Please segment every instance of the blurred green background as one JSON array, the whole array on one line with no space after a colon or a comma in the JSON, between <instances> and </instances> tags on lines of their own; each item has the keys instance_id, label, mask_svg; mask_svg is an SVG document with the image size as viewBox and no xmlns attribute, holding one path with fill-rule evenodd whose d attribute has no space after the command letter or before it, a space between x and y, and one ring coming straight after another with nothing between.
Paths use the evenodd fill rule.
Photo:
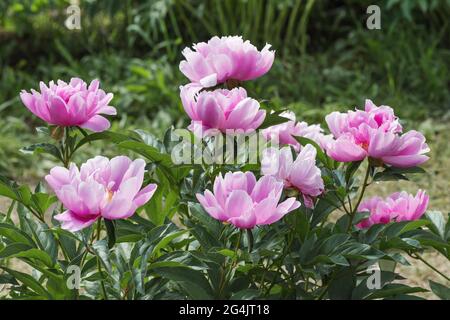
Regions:
<instances>
[{"instance_id":1,"label":"blurred green background","mask_svg":"<svg viewBox=\"0 0 450 320\"><path fill-rule=\"evenodd\" d=\"M267 42L276 50L276 62L267 75L246 85L251 95L259 99L270 99L276 108L292 108L301 119L311 122L323 122L323 116L332 110L362 106L365 98L370 98L377 104L391 105L405 121L408 130L418 123L432 141L437 133L447 128L450 105L450 65L449 32L450 0L325 1L317 0L78 0L81 11L81 30L70 30L64 26L70 1L56 0L27 0L17 1L1 0L0 6L0 172L14 178L31 179L40 175L37 159L21 153L19 148L40 139L33 128L43 123L26 110L17 97L21 89L37 88L40 80L45 82L78 76L88 81L99 77L104 89L114 93L113 105L120 111L112 129L118 130L138 127L159 135L170 125L181 127L189 122L180 104L178 86L188 82L178 69L182 49L194 42L205 41L214 35L241 35L260 48ZM377 4L381 10L381 30L370 30L366 28L367 6Z\"/></svg>"}]
</instances>

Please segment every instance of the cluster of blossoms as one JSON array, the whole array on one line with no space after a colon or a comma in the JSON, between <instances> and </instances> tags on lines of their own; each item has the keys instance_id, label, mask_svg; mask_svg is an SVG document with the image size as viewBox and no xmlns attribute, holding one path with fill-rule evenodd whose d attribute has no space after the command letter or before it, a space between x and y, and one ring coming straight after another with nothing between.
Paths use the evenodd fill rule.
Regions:
<instances>
[{"instance_id":1,"label":"cluster of blossoms","mask_svg":"<svg viewBox=\"0 0 450 320\"><path fill-rule=\"evenodd\" d=\"M229 89L217 89L210 92L207 88L226 83L233 87L242 82L257 78L267 73L273 64L275 52L270 50L270 45L267 45L260 51L248 41L243 41L242 37L233 36L220 38L214 37L207 42L195 44L192 49L187 48L182 52L186 59L180 63L180 70L191 82L190 84L180 87L180 95L184 109L193 122L200 122L203 130L216 129L225 133L227 129L248 131L257 129L263 122L266 115L265 111L260 109L260 105L258 101L247 96L246 90L241 87Z\"/></svg>"},{"instance_id":2,"label":"cluster of blossoms","mask_svg":"<svg viewBox=\"0 0 450 320\"><path fill-rule=\"evenodd\" d=\"M78 231L92 224L101 217L110 220L127 218L134 214L137 209L149 201L157 188L156 184L150 184L142 188L144 178L145 162L140 159L133 161L124 156L119 156L110 160L104 157L98 156L81 165L80 170L73 162L69 168L61 167L54 167L46 177L47 182L67 210L54 218L62 222L62 228L73 231ZM106 130L110 127L110 122L99 114L116 115L116 109L109 104L113 97L112 93L107 94L99 88L99 80L93 80L89 86L82 80L78 78L72 78L68 84L60 80L55 84L52 80L48 87L43 83L39 83L41 92L33 90L29 93L25 91L21 92L20 96L25 106L37 116L51 125L55 125L59 127L79 127L98 132Z\"/></svg>"},{"instance_id":3,"label":"cluster of blossoms","mask_svg":"<svg viewBox=\"0 0 450 320\"><path fill-rule=\"evenodd\" d=\"M387 106L376 107L371 100L366 100L365 106L365 110L348 111L347 113L334 112L326 116L326 121L330 130L334 136L335 140L328 144L327 151L328 155L337 161L344 162L360 161L368 157L382 163L402 168L417 166L427 161L429 157L425 155L429 150L428 146L425 141L425 137L419 132L412 130L402 134L403 129L394 113L393 109Z\"/></svg>"},{"instance_id":4,"label":"cluster of blossoms","mask_svg":"<svg viewBox=\"0 0 450 320\"><path fill-rule=\"evenodd\" d=\"M299 207L300 203L290 198L277 207L276 204L280 198L282 189L293 189L302 195L305 206L310 208L314 207L315 198L321 195L325 190L320 168L316 164L316 149L311 145L302 146L295 137L305 137L314 141L333 159L340 162L362 161L368 156L371 162L379 165L386 164L397 167L411 167L424 163L429 158L425 155L429 149L422 134L414 130L401 135L402 128L391 107L385 106L376 107L371 101L367 99L364 111L358 110L345 113L333 112L325 118L332 135L326 135L320 125L309 125L305 122L297 122L292 111L280 114L288 121L263 130L263 137L269 141L275 140L286 147L279 149L271 148L264 150L261 161L261 172L263 176L258 182L271 183L273 189L269 198L264 197L263 206L260 196L256 196L253 188L255 184L253 175L238 173L227 173L224 180L220 175L214 183L214 194L207 190L203 194L197 194L198 200L209 214L216 219L234 224L240 228L251 228L256 225L272 223L278 220L285 214ZM192 83L180 87L180 96L185 110L192 122L188 128L196 133L196 123L202 132L214 129L224 133L229 129L241 130L245 132L257 129L263 122L266 115L256 100L248 97L244 88L206 90L222 83L235 85L261 76L267 72L273 64L274 52L269 50L270 46L266 45L260 52L247 41L243 41L241 37L215 37L206 43L200 43L193 46L193 50L188 48L182 52L186 59L180 63L180 69ZM396 206L398 212L390 211L389 218L369 218L358 225L365 228L374 223L418 219L426 209L428 197L414 214L407 213L413 206ZM386 202L392 201L396 197L412 199L412 196L402 193L389 197ZM369 211L376 217L380 214L370 206ZM362 202L360 210L367 209ZM285 209L281 213L279 207ZM378 203L385 203L379 199Z\"/></svg>"},{"instance_id":5,"label":"cluster of blossoms","mask_svg":"<svg viewBox=\"0 0 450 320\"><path fill-rule=\"evenodd\" d=\"M256 226L271 224L300 207L302 202L305 207L314 208L317 198L326 192L321 170L316 162L317 150L310 144L302 146L296 138L305 137L314 141L330 157L339 162L354 162L369 158L371 165L386 165L403 168L416 166L425 162L429 157L425 155L429 150L423 135L416 131L404 132L392 108L385 106L376 107L370 100L366 100L364 110L331 113L325 118L332 135L327 135L320 126L296 121L294 113L288 112L281 114L286 122L263 129L263 137L268 141L275 140L284 146L280 149L271 147L264 150L261 160L261 178L257 179L252 172L228 172L215 178L212 193L209 189L195 196L209 215L220 221L232 224L241 229L250 229ZM273 63L275 54L267 44L261 51L240 37L214 37L206 43L199 43L182 51L186 59L180 63L180 71L192 82L180 88L180 95L183 106L192 123L188 128L196 133L195 127L198 122L202 131L215 130L226 134L228 130L239 130L244 133L258 129L264 121L267 113L261 107L258 101L248 96L246 90L239 86L242 82L257 78L268 72ZM156 184L149 184L144 187L145 162L121 156L110 159L99 156L87 161L79 168L74 163L67 167L54 167L45 179L67 210L54 217L62 223L62 228L74 231L80 230L92 224L100 218L111 220L128 218L149 201L157 188ZM109 105L113 95L99 89L99 81L95 80L88 86L82 79L73 78L68 84L62 81L40 84L40 92L33 90L29 93L23 90L20 95L23 103L34 114L51 125L62 127L79 127L98 132L107 130L111 124L103 115L116 115L116 109ZM428 204L428 197L422 190L415 196L402 192L394 194L385 199L375 197L362 202L357 209L361 212L368 211L371 215L357 225L361 228L367 228L374 224L418 219L425 211ZM284 198L283 190L299 196L300 201L295 197ZM227 89L216 88L222 84L226 85Z\"/></svg>"}]
</instances>

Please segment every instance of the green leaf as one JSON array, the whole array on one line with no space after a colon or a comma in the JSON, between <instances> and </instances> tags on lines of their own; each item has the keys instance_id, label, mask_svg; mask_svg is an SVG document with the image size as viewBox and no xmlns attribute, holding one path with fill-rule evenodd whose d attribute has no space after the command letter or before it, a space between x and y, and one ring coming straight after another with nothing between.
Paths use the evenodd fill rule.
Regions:
<instances>
[{"instance_id":1,"label":"green leaf","mask_svg":"<svg viewBox=\"0 0 450 320\"><path fill-rule=\"evenodd\" d=\"M181 285L187 295L192 299L211 299L212 297L211 289L208 282L202 272L194 270L186 266L173 265L173 266L166 265L165 267L160 265L157 267L152 266L152 270L163 277L173 281Z\"/></svg>"},{"instance_id":2,"label":"green leaf","mask_svg":"<svg viewBox=\"0 0 450 320\"><path fill-rule=\"evenodd\" d=\"M410 231L415 230L430 223L429 221L424 220L420 219L422 220L416 220L405 223L407 224L399 231L398 235L400 235L406 232Z\"/></svg>"},{"instance_id":3,"label":"green leaf","mask_svg":"<svg viewBox=\"0 0 450 320\"><path fill-rule=\"evenodd\" d=\"M345 174L345 178L347 185L348 185L351 178L356 171L357 171L360 166L362 162L363 161L357 161L355 162L351 162L347 167Z\"/></svg>"},{"instance_id":4,"label":"green leaf","mask_svg":"<svg viewBox=\"0 0 450 320\"><path fill-rule=\"evenodd\" d=\"M170 234L161 239L158 243L154 248L152 254L154 254L157 256L161 255L160 254L160 250L164 248L173 240L188 232L188 230L180 230L180 231Z\"/></svg>"},{"instance_id":5,"label":"green leaf","mask_svg":"<svg viewBox=\"0 0 450 320\"><path fill-rule=\"evenodd\" d=\"M135 141L125 141L118 144L119 147L134 151L139 154L154 162L167 168L173 167L174 165L169 154L165 154L160 152L157 148L148 145L143 142Z\"/></svg>"},{"instance_id":6,"label":"green leaf","mask_svg":"<svg viewBox=\"0 0 450 320\"><path fill-rule=\"evenodd\" d=\"M105 224L107 233L108 241L108 248L110 248L111 249L114 245L116 241L115 225L114 221L106 219L104 219Z\"/></svg>"},{"instance_id":7,"label":"green leaf","mask_svg":"<svg viewBox=\"0 0 450 320\"><path fill-rule=\"evenodd\" d=\"M373 181L392 181L405 180L409 180L407 177L401 174L386 172L379 172L375 174L373 178Z\"/></svg>"},{"instance_id":8,"label":"green leaf","mask_svg":"<svg viewBox=\"0 0 450 320\"><path fill-rule=\"evenodd\" d=\"M352 267L347 267L338 272L330 282L328 288L328 295L330 299L335 300L347 300L351 299L352 293L356 285L356 278L353 271Z\"/></svg>"},{"instance_id":9,"label":"green leaf","mask_svg":"<svg viewBox=\"0 0 450 320\"><path fill-rule=\"evenodd\" d=\"M51 257L44 251L34 248L12 255L15 257L20 258L26 258L38 260L45 264L49 268L53 267L53 262Z\"/></svg>"},{"instance_id":10,"label":"green leaf","mask_svg":"<svg viewBox=\"0 0 450 320\"><path fill-rule=\"evenodd\" d=\"M133 139L132 137L122 134L110 131L104 131L102 132L94 133L87 136L80 140L76 146L74 150L75 151L85 144L88 143L99 140L109 140L115 143L120 143L120 142Z\"/></svg>"},{"instance_id":11,"label":"green leaf","mask_svg":"<svg viewBox=\"0 0 450 320\"><path fill-rule=\"evenodd\" d=\"M444 300L450 300L450 288L443 285L430 280L429 282L430 288L435 295Z\"/></svg>"},{"instance_id":12,"label":"green leaf","mask_svg":"<svg viewBox=\"0 0 450 320\"><path fill-rule=\"evenodd\" d=\"M49 299L52 299L52 297L48 291L36 280L31 276L27 274L20 272L1 266L0 267L0 268L12 275L15 279L19 281L24 285L32 290L39 295L43 297L45 297Z\"/></svg>"},{"instance_id":13,"label":"green leaf","mask_svg":"<svg viewBox=\"0 0 450 320\"><path fill-rule=\"evenodd\" d=\"M39 213L44 214L51 205L57 201L57 200L56 196L47 194L45 193L39 192L32 195L31 198L33 208L35 208Z\"/></svg>"},{"instance_id":14,"label":"green leaf","mask_svg":"<svg viewBox=\"0 0 450 320\"><path fill-rule=\"evenodd\" d=\"M92 246L93 249L97 256L110 274L112 273L112 268L111 263L109 257L109 251L107 243L105 240L99 240L101 241L96 241Z\"/></svg>"},{"instance_id":15,"label":"green leaf","mask_svg":"<svg viewBox=\"0 0 450 320\"><path fill-rule=\"evenodd\" d=\"M434 231L443 239L445 239L445 220L441 212L437 211L427 211L426 213L426 217L431 221L432 225L429 226L430 229Z\"/></svg>"},{"instance_id":16,"label":"green leaf","mask_svg":"<svg viewBox=\"0 0 450 320\"><path fill-rule=\"evenodd\" d=\"M38 239L36 240L39 242L41 249L48 253L49 255L53 260L55 262L57 258L58 248L58 246L55 238L50 228L47 224L43 223L37 223L34 231Z\"/></svg>"},{"instance_id":17,"label":"green leaf","mask_svg":"<svg viewBox=\"0 0 450 320\"><path fill-rule=\"evenodd\" d=\"M52 155L52 156L61 161L63 161L63 159L62 155L60 151L55 145L47 143L40 143L25 147L19 150L24 153L26 153L39 154L44 153Z\"/></svg>"},{"instance_id":18,"label":"green leaf","mask_svg":"<svg viewBox=\"0 0 450 320\"><path fill-rule=\"evenodd\" d=\"M259 128L259 129L263 129L276 125L280 124L285 123L291 119L289 119L285 117L279 115L285 111L286 110L282 110L280 111L275 111L277 112L270 113L266 111L266 116L263 122Z\"/></svg>"},{"instance_id":19,"label":"green leaf","mask_svg":"<svg viewBox=\"0 0 450 320\"><path fill-rule=\"evenodd\" d=\"M391 298L393 298L393 297L406 294L422 292L427 292L428 290L418 287L411 287L401 284L389 284L387 285L381 289L371 294L366 298L369 299Z\"/></svg>"},{"instance_id":20,"label":"green leaf","mask_svg":"<svg viewBox=\"0 0 450 320\"><path fill-rule=\"evenodd\" d=\"M23 231L12 225L3 223L0 223L0 235L14 242L16 242L28 245L34 247L36 246L34 242L30 236Z\"/></svg>"},{"instance_id":21,"label":"green leaf","mask_svg":"<svg viewBox=\"0 0 450 320\"><path fill-rule=\"evenodd\" d=\"M327 255L333 252L334 252L350 238L350 235L346 234L335 234L325 239L320 246L319 251L322 253Z\"/></svg>"},{"instance_id":22,"label":"green leaf","mask_svg":"<svg viewBox=\"0 0 450 320\"><path fill-rule=\"evenodd\" d=\"M24 251L31 249L32 248L28 245L21 243L13 243L8 245L0 251L0 259L3 259L12 256L21 252Z\"/></svg>"},{"instance_id":23,"label":"green leaf","mask_svg":"<svg viewBox=\"0 0 450 320\"><path fill-rule=\"evenodd\" d=\"M20 199L15 186L14 188L13 183L6 178L0 175L0 195L18 201L20 201Z\"/></svg>"},{"instance_id":24,"label":"green leaf","mask_svg":"<svg viewBox=\"0 0 450 320\"><path fill-rule=\"evenodd\" d=\"M260 295L260 291L255 289L244 289L233 294L230 299L233 300L248 300L257 299Z\"/></svg>"},{"instance_id":25,"label":"green leaf","mask_svg":"<svg viewBox=\"0 0 450 320\"><path fill-rule=\"evenodd\" d=\"M407 176L404 175L407 174L425 173L425 170L419 167L405 168L401 168L389 167L384 170L384 171L376 173L373 179L375 181L390 181L405 180L409 180Z\"/></svg>"}]
</instances>

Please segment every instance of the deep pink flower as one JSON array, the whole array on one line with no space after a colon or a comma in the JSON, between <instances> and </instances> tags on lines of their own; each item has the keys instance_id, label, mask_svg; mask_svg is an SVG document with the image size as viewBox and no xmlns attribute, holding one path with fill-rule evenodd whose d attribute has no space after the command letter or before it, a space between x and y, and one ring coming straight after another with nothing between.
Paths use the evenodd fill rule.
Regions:
<instances>
[{"instance_id":1,"label":"deep pink flower","mask_svg":"<svg viewBox=\"0 0 450 320\"><path fill-rule=\"evenodd\" d=\"M261 171L263 175L271 175L283 182L285 188L295 188L302 194L307 207L312 208L314 204L313 199L323 193L324 189L324 184L321 175L321 171L316 165L316 148L309 144L302 148L294 162L293 157L290 147L284 147L280 150L272 148L266 149L263 153L261 161Z\"/></svg>"},{"instance_id":2,"label":"deep pink flower","mask_svg":"<svg viewBox=\"0 0 450 320\"><path fill-rule=\"evenodd\" d=\"M309 125L305 122L296 122L295 113L287 111L280 114L280 116L289 119L287 122L269 127L263 130L262 134L266 140L274 140L278 139L278 143L282 145L288 144L293 146L296 151L299 152L301 147L300 143L295 138L296 136L308 138L314 141L324 150L326 150L327 146L333 139L331 135L325 135L322 128L317 124Z\"/></svg>"},{"instance_id":3,"label":"deep pink flower","mask_svg":"<svg viewBox=\"0 0 450 320\"><path fill-rule=\"evenodd\" d=\"M420 133L416 131L410 131L401 135L402 128L394 114L391 108L386 106L376 107L370 100L366 100L366 104L365 111L360 110L350 111L346 113L334 112L326 116L326 121L335 139L328 144L327 151L328 155L337 161L345 162L358 161L368 157L380 160L384 163L397 167L411 167L419 165L427 161L429 157L424 154L430 151L425 141L425 137Z\"/></svg>"},{"instance_id":4,"label":"deep pink flower","mask_svg":"<svg viewBox=\"0 0 450 320\"><path fill-rule=\"evenodd\" d=\"M182 60L179 67L182 73L192 82L200 84L204 87L211 87L229 80L247 81L257 78L268 72L273 63L275 52L270 50L270 45L267 45L260 51L248 41L243 41L242 37L234 36L219 37L215 36L206 43L202 42L193 45L193 50L186 48L182 52L186 60Z\"/></svg>"},{"instance_id":5,"label":"deep pink flower","mask_svg":"<svg viewBox=\"0 0 450 320\"><path fill-rule=\"evenodd\" d=\"M65 81L58 80L56 85L52 80L48 87L42 82L40 82L40 93L32 89L30 94L24 90L19 94L24 105L35 115L50 124L64 127L77 126L97 132L107 130L110 126L109 121L99 114L112 115L116 115L116 109L108 104L114 98L112 93L106 94L103 90L99 89L99 80L93 80L89 86L82 80L78 78L72 78L68 85Z\"/></svg>"},{"instance_id":6,"label":"deep pink flower","mask_svg":"<svg viewBox=\"0 0 450 320\"><path fill-rule=\"evenodd\" d=\"M249 172L236 172L234 173L228 172L223 179L221 174L215 179L213 191L205 190L204 195L200 194L196 195L199 202L212 217L223 222L227 222L232 224L239 228L246 229L250 229L257 225L264 225L271 224L281 219L283 216L299 207L300 203L293 198L289 198L279 204L283 188L283 183L270 176L263 176L257 182L253 173Z\"/></svg>"},{"instance_id":7,"label":"deep pink flower","mask_svg":"<svg viewBox=\"0 0 450 320\"><path fill-rule=\"evenodd\" d=\"M145 167L145 161L140 159L132 161L127 157L119 156L110 160L100 155L82 164L80 171L75 164L71 164L70 168L58 167L53 168L45 178L47 182L54 191L59 199L67 210L55 216L56 219L62 222L62 228L72 231L78 231L92 224L100 217L110 220L127 218L133 215L137 209L149 201L157 188L157 184L150 184L141 189L143 183Z\"/></svg>"},{"instance_id":8,"label":"deep pink flower","mask_svg":"<svg viewBox=\"0 0 450 320\"><path fill-rule=\"evenodd\" d=\"M238 129L246 131L256 129L261 125L265 118L265 111L260 109L259 103L254 99L247 97L247 92L242 88L235 88L231 90L219 89L212 91L200 91L202 88L194 84L189 84L180 88L180 95L185 111L192 120L192 124L189 128L193 130L194 125L199 124L203 130L213 129L217 129L224 132L228 129Z\"/></svg>"},{"instance_id":9,"label":"deep pink flower","mask_svg":"<svg viewBox=\"0 0 450 320\"><path fill-rule=\"evenodd\" d=\"M423 215L427 208L429 200L429 196L425 194L425 191L419 190L415 196L404 191L395 193L384 199L380 197L373 197L364 201L359 205L358 210L360 212L370 212L370 216L362 221L357 226L360 228L367 228L375 224L385 224L394 221L400 222L401 221L410 221L419 219Z\"/></svg>"}]
</instances>

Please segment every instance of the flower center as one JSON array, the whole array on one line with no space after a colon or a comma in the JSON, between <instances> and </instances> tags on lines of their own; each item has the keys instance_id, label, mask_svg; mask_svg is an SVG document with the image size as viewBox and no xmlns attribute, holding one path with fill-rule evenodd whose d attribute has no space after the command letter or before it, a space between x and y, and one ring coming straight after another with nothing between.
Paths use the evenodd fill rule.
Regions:
<instances>
[{"instance_id":1,"label":"flower center","mask_svg":"<svg viewBox=\"0 0 450 320\"><path fill-rule=\"evenodd\" d=\"M114 194L111 190L107 190L107 195L106 199L108 203L111 202L112 198Z\"/></svg>"},{"instance_id":2,"label":"flower center","mask_svg":"<svg viewBox=\"0 0 450 320\"><path fill-rule=\"evenodd\" d=\"M359 145L366 151L368 151L369 144L367 143L369 142L364 142Z\"/></svg>"}]
</instances>

